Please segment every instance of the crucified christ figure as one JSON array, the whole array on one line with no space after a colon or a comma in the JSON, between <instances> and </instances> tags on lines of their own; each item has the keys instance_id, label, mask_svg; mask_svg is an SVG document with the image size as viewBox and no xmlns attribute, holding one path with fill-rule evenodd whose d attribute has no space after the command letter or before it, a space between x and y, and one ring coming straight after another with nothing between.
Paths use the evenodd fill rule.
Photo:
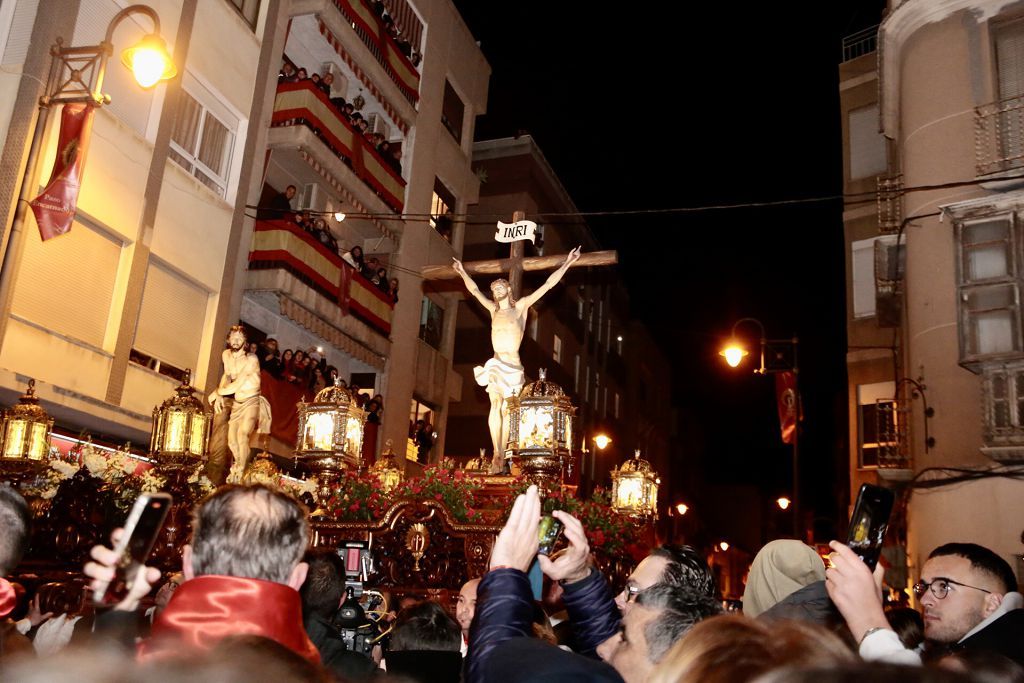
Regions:
<instances>
[{"instance_id":1,"label":"crucified christ figure","mask_svg":"<svg viewBox=\"0 0 1024 683\"><path fill-rule=\"evenodd\" d=\"M474 374L478 384L486 387L490 403L488 422L493 448L492 475L504 471L504 449L507 438L506 422L504 418L504 405L507 398L518 393L524 383L524 370L518 353L524 335L529 308L558 283L572 264L580 258L580 246L568 253L563 264L549 276L545 283L530 294L518 300L514 299L510 283L504 279L495 280L490 286L493 299L487 298L467 273L460 260L454 259L453 268L462 278L468 290L491 315L491 338L494 356L483 365L474 368Z\"/></svg>"}]
</instances>

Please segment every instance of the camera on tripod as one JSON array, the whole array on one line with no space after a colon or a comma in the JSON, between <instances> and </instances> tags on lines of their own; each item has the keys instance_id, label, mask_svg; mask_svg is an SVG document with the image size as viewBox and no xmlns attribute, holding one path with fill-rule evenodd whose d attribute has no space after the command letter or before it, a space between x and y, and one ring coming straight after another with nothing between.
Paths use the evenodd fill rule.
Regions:
<instances>
[{"instance_id":1,"label":"camera on tripod","mask_svg":"<svg viewBox=\"0 0 1024 683\"><path fill-rule=\"evenodd\" d=\"M345 566L345 597L335 617L334 621L345 644L346 649L363 654L369 657L374 646L380 638L381 632L376 619L368 617L366 613L377 614L377 608L384 602L383 596L375 591L367 591L364 586L367 577L375 571L368 541L346 541L338 545L337 552ZM365 609L360 599L365 595L368 599Z\"/></svg>"}]
</instances>

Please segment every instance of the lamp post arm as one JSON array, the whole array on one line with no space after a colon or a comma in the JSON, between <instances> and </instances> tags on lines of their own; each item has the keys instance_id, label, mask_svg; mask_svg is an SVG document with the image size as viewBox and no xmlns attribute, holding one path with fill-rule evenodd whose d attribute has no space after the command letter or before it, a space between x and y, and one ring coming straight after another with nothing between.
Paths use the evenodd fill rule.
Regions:
<instances>
[{"instance_id":1,"label":"lamp post arm","mask_svg":"<svg viewBox=\"0 0 1024 683\"><path fill-rule=\"evenodd\" d=\"M758 319L751 317L745 317L739 319L733 324L730 335L734 340L736 337L736 331L742 323L755 323L759 330L760 360L759 368L755 369L755 374L765 374L765 350L767 342L765 329L763 323Z\"/></svg>"},{"instance_id":2,"label":"lamp post arm","mask_svg":"<svg viewBox=\"0 0 1024 683\"><path fill-rule=\"evenodd\" d=\"M102 88L109 59L113 53L113 34L118 25L128 17L134 14L144 14L150 18L153 24L153 34L160 36L160 24L159 17L155 10L147 5L135 4L120 10L110 21L103 41L100 45L101 53L100 62L97 72L94 91L94 98L99 102L109 103L109 97L102 95Z\"/></svg>"}]
</instances>

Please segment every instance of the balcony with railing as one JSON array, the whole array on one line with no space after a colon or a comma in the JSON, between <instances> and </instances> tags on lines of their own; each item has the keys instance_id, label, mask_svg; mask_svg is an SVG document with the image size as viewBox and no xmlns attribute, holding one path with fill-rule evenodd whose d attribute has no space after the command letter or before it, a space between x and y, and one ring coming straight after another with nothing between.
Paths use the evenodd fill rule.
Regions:
<instances>
[{"instance_id":1,"label":"balcony with railing","mask_svg":"<svg viewBox=\"0 0 1024 683\"><path fill-rule=\"evenodd\" d=\"M280 304L282 314L341 348L350 348L354 339L361 346L355 349L357 357L371 351L379 356L387 353L387 338L390 333L394 303L388 296L314 236L292 221L284 220L256 220L250 253L246 289L251 292L269 291L285 295Z\"/></svg>"},{"instance_id":2,"label":"balcony with railing","mask_svg":"<svg viewBox=\"0 0 1024 683\"><path fill-rule=\"evenodd\" d=\"M272 130L267 144L272 148L309 148L320 160L330 175L349 186L349 190L359 194L355 183L345 183L347 178L360 180L391 211L402 213L406 183L397 169L337 110L324 93L309 80L292 83L281 83L278 87L271 123ZM372 200L366 200L363 204L372 205Z\"/></svg>"},{"instance_id":3,"label":"balcony with railing","mask_svg":"<svg viewBox=\"0 0 1024 683\"><path fill-rule=\"evenodd\" d=\"M877 45L878 24L852 34L843 38L842 43L842 62L850 61L871 53L875 52Z\"/></svg>"},{"instance_id":4,"label":"balcony with railing","mask_svg":"<svg viewBox=\"0 0 1024 683\"><path fill-rule=\"evenodd\" d=\"M1024 168L1024 96L1018 96L980 106L975 109L975 135L976 173L978 177L996 179L1008 175L1019 175Z\"/></svg>"},{"instance_id":5,"label":"balcony with railing","mask_svg":"<svg viewBox=\"0 0 1024 683\"><path fill-rule=\"evenodd\" d=\"M321 33L336 47L349 54L362 64L361 68L369 74L377 66L395 86L401 95L410 105L415 106L419 98L418 94L420 79L418 67L421 57L419 53L422 27L411 11L405 20L418 22L416 26L408 27L396 37L394 23L389 24L374 8L373 4L364 0L294 0L291 12L293 16L308 14L316 15L322 20ZM370 64L364 62L345 38L354 34L374 63Z\"/></svg>"}]
</instances>

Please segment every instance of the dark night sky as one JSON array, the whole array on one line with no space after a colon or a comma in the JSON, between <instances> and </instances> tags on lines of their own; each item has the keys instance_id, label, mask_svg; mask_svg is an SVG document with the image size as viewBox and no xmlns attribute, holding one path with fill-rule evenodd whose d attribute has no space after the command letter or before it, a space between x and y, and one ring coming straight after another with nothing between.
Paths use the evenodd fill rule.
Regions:
<instances>
[{"instance_id":1,"label":"dark night sky","mask_svg":"<svg viewBox=\"0 0 1024 683\"><path fill-rule=\"evenodd\" d=\"M477 119L476 140L510 136L522 129L533 136L581 211L647 210L839 196L843 189L837 76L842 37L879 22L880 0L809 3L650 3L645 6L572 2L455 0L492 67L487 115ZM734 321L747 315L761 319L770 337L799 336L805 417L801 452L804 505L833 520L840 514L836 500L846 486L834 476L836 458L845 452L845 299L841 199L797 205L588 219L603 246L619 250L620 272L629 287L633 313L648 323L673 363L675 397L685 451L701 464L695 481L755 483L770 497L786 492L790 479L789 448L779 442L772 381L744 373L726 372L716 353Z\"/></svg>"}]
</instances>

